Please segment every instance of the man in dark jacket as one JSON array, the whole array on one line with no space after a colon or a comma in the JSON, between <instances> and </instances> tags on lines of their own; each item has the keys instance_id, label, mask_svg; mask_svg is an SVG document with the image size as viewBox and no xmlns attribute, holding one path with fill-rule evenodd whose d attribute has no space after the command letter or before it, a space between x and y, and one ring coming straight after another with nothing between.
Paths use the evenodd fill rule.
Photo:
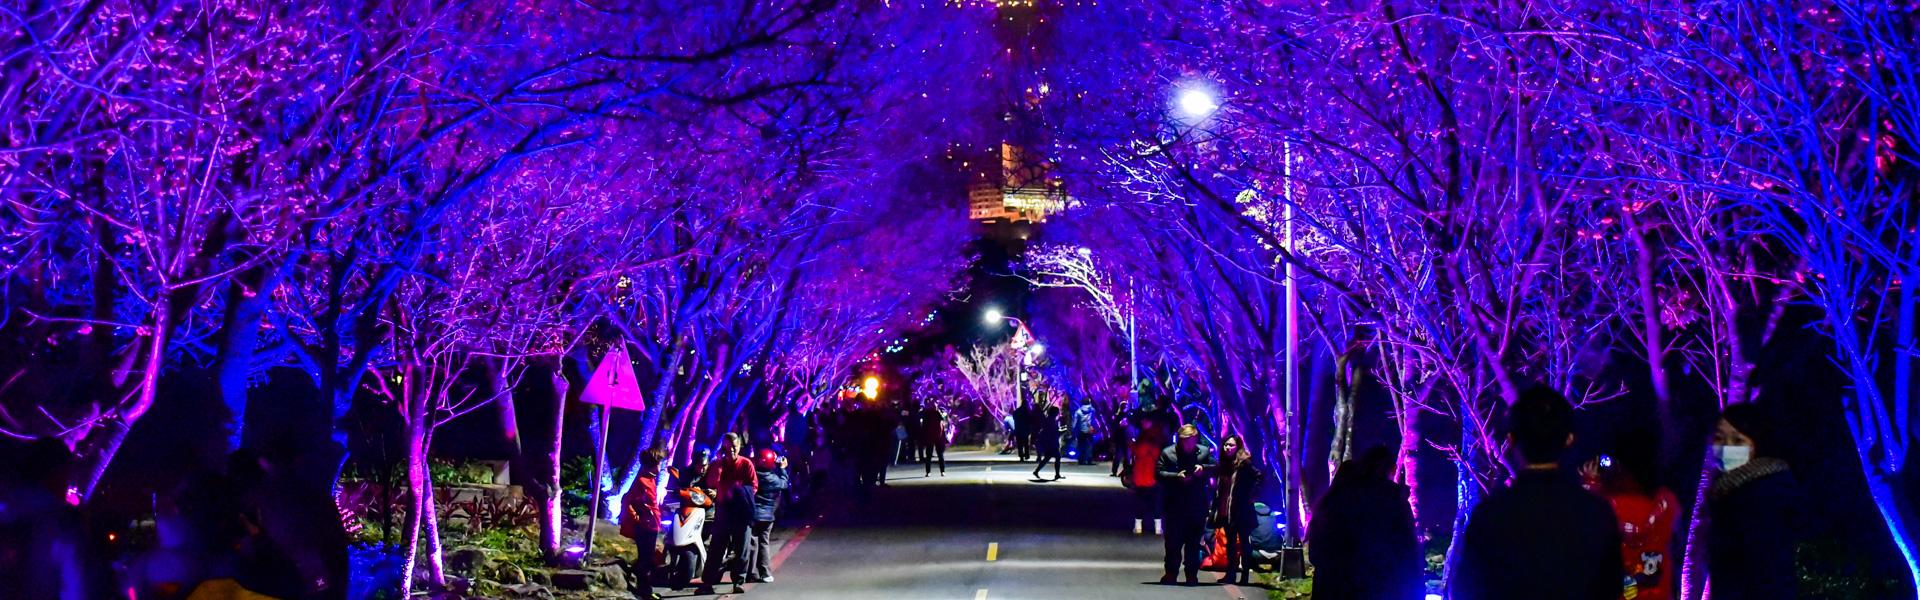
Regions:
<instances>
[{"instance_id":1,"label":"man in dark jacket","mask_svg":"<svg viewBox=\"0 0 1920 600\"><path fill-rule=\"evenodd\" d=\"M1014 442L1020 461L1024 462L1028 460L1031 449L1035 412L1032 406L1023 400L1012 412Z\"/></svg>"},{"instance_id":2,"label":"man in dark jacket","mask_svg":"<svg viewBox=\"0 0 1920 600\"><path fill-rule=\"evenodd\" d=\"M945 427L946 415L931 401L923 406L920 417L920 430L918 434L921 439L920 444L921 458L926 476L931 476L935 459L938 463L941 476L945 475L944 455L947 444Z\"/></svg>"},{"instance_id":3,"label":"man in dark jacket","mask_svg":"<svg viewBox=\"0 0 1920 600\"><path fill-rule=\"evenodd\" d=\"M1312 593L1317 597L1359 600L1407 600L1422 597L1424 560L1420 553L1407 488L1392 481L1394 455L1384 447L1375 447L1358 458L1343 462L1313 513L1308 535L1309 558L1315 569Z\"/></svg>"},{"instance_id":4,"label":"man in dark jacket","mask_svg":"<svg viewBox=\"0 0 1920 600\"><path fill-rule=\"evenodd\" d=\"M1549 599L1618 600L1622 587L1621 540L1610 504L1581 488L1575 476L1560 467L1561 454L1572 441L1570 407L1565 399L1550 389L1537 387L1526 392L1508 409L1508 443L1518 449L1520 464L1511 465L1516 474L1508 487L1493 491L1472 510L1450 578L1451 597L1457 600L1545 600Z\"/></svg>"},{"instance_id":5,"label":"man in dark jacket","mask_svg":"<svg viewBox=\"0 0 1920 600\"><path fill-rule=\"evenodd\" d=\"M1183 565L1186 584L1198 584L1198 571L1205 554L1203 539L1210 499L1208 481L1214 470L1213 451L1209 448L1201 448L1198 431L1192 424L1180 427L1175 443L1162 450L1156 465L1157 486L1161 489L1166 526L1164 532L1165 546L1163 584L1172 584Z\"/></svg>"},{"instance_id":6,"label":"man in dark jacket","mask_svg":"<svg viewBox=\"0 0 1920 600\"><path fill-rule=\"evenodd\" d=\"M716 497L716 516L712 524L715 529L712 534L707 560L696 595L712 595L724 572L732 574L733 594L745 593L741 584L745 582L747 541L754 510L754 488L743 482L733 483L727 494Z\"/></svg>"},{"instance_id":7,"label":"man in dark jacket","mask_svg":"<svg viewBox=\"0 0 1920 600\"><path fill-rule=\"evenodd\" d=\"M747 580L753 582L773 582L770 570L771 554L770 535L782 497L789 485L786 457L777 456L772 449L762 449L756 458L758 485L754 500L753 521L751 526L747 568Z\"/></svg>"}]
</instances>

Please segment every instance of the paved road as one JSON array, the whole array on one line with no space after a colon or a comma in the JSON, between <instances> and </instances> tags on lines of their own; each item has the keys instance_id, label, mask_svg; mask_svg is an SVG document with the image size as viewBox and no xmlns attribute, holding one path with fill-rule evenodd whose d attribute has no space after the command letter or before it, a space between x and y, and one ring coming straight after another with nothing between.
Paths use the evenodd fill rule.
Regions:
<instances>
[{"instance_id":1,"label":"paved road","mask_svg":"<svg viewBox=\"0 0 1920 600\"><path fill-rule=\"evenodd\" d=\"M1030 467L978 453L952 453L947 476L924 477L918 466L896 468L890 476L890 484L842 517L830 518L807 532L775 571L776 582L750 586L743 598L768 599L874 600L923 599L988 600L1096 598L1100 600L1264 597L1264 590L1207 584L1195 587L1158 585L1162 541L1155 535L1131 535L1131 495L1101 467L1066 466L1061 482L1032 483ZM1211 583L1220 574L1203 572L1200 579Z\"/></svg>"}]
</instances>

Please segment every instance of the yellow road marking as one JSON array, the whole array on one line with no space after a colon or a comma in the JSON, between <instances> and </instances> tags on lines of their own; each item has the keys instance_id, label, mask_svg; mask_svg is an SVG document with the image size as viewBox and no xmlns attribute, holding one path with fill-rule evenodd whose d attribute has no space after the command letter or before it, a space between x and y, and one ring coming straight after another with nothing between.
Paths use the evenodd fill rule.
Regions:
<instances>
[{"instance_id":1,"label":"yellow road marking","mask_svg":"<svg viewBox=\"0 0 1920 600\"><path fill-rule=\"evenodd\" d=\"M990 543L987 550L986 560L990 562L997 560L998 550L998 542L994 543Z\"/></svg>"},{"instance_id":2,"label":"yellow road marking","mask_svg":"<svg viewBox=\"0 0 1920 600\"><path fill-rule=\"evenodd\" d=\"M976 600L987 600L988 596L988 589L983 588L976 591L974 598Z\"/></svg>"}]
</instances>

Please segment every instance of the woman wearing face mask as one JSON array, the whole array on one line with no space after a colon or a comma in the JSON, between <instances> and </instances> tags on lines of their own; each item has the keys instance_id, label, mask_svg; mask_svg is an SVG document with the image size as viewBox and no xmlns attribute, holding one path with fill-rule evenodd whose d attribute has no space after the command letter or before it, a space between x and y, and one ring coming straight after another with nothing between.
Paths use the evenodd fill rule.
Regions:
<instances>
[{"instance_id":1,"label":"woman wearing face mask","mask_svg":"<svg viewBox=\"0 0 1920 600\"><path fill-rule=\"evenodd\" d=\"M1709 528L1707 546L1712 596L1717 600L1786 599L1795 598L1794 524L1799 492L1787 464L1777 456L1780 450L1773 428L1756 406L1749 403L1727 407L1716 427L1711 449L1721 468L1708 493Z\"/></svg>"}]
</instances>

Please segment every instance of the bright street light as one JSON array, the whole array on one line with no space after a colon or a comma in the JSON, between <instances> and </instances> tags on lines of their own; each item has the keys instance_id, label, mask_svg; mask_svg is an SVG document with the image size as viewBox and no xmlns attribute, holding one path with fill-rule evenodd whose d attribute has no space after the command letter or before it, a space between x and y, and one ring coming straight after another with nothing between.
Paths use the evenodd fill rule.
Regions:
<instances>
[{"instance_id":1,"label":"bright street light","mask_svg":"<svg viewBox=\"0 0 1920 600\"><path fill-rule=\"evenodd\" d=\"M880 380L875 376L869 376L865 378L861 392L869 400L877 399L880 385Z\"/></svg>"},{"instance_id":2,"label":"bright street light","mask_svg":"<svg viewBox=\"0 0 1920 600\"><path fill-rule=\"evenodd\" d=\"M1176 102L1179 110L1184 118L1197 121L1211 116L1219 107L1218 100L1211 91L1199 85L1191 85L1179 92Z\"/></svg>"},{"instance_id":3,"label":"bright street light","mask_svg":"<svg viewBox=\"0 0 1920 600\"><path fill-rule=\"evenodd\" d=\"M988 308L984 313L983 318L986 323L993 326L999 326L1003 320L1004 316L998 308Z\"/></svg>"}]
</instances>

